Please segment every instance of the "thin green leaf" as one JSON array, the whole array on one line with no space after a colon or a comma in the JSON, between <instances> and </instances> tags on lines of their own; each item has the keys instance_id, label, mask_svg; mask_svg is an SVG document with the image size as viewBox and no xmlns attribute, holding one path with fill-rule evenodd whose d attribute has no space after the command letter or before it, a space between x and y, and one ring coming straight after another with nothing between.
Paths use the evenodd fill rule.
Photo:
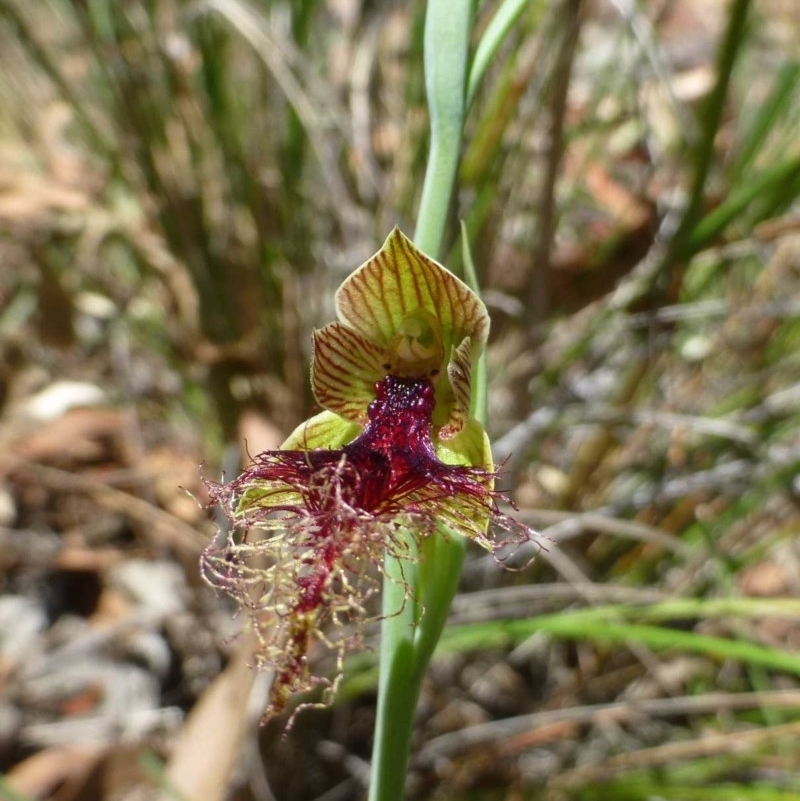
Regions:
<instances>
[{"instance_id":1,"label":"thin green leaf","mask_svg":"<svg viewBox=\"0 0 800 801\"><path fill-rule=\"evenodd\" d=\"M501 623L467 625L448 629L441 640L444 649L464 650L473 647L498 646L509 642L519 642L540 631L564 639L577 639L606 644L623 645L629 642L637 642L657 650L678 649L719 659L732 659L800 676L800 655L742 640L735 640L674 629L626 622L617 622L601 619L590 610L576 613L563 613Z\"/></svg>"},{"instance_id":2,"label":"thin green leaf","mask_svg":"<svg viewBox=\"0 0 800 801\"><path fill-rule=\"evenodd\" d=\"M504 0L492 18L481 38L476 49L469 73L467 88L466 107L470 108L482 80L489 66L505 38L524 11L533 7L544 8L547 4L533 0Z\"/></svg>"},{"instance_id":3,"label":"thin green leaf","mask_svg":"<svg viewBox=\"0 0 800 801\"><path fill-rule=\"evenodd\" d=\"M761 175L750 178L731 193L722 204L706 215L696 224L687 240L689 252L695 253L707 246L714 238L720 235L757 199L777 193L781 193L800 176L800 156L796 156L773 165L765 170Z\"/></svg>"},{"instance_id":4,"label":"thin green leaf","mask_svg":"<svg viewBox=\"0 0 800 801\"><path fill-rule=\"evenodd\" d=\"M427 7L425 31L425 76L430 119L431 139L428 164L423 187L414 241L419 248L434 258L439 258L446 227L459 160L465 113L466 76L474 8L473 0L459 0L455 2L432 0Z\"/></svg>"},{"instance_id":5,"label":"thin green leaf","mask_svg":"<svg viewBox=\"0 0 800 801\"><path fill-rule=\"evenodd\" d=\"M800 82L800 62L792 61L782 66L775 77L771 92L764 102L759 104L758 110L742 138L735 163L729 171L730 181L735 184L756 159L763 148L766 140L775 129L783 116L794 107Z\"/></svg>"}]
</instances>

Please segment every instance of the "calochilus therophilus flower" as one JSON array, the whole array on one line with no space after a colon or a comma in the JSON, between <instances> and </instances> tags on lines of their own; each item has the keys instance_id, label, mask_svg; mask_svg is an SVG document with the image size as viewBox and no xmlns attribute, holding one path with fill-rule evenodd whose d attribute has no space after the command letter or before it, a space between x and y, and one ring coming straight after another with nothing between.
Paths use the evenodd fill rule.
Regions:
<instances>
[{"instance_id":1,"label":"calochilus therophilus flower","mask_svg":"<svg viewBox=\"0 0 800 801\"><path fill-rule=\"evenodd\" d=\"M533 533L500 511L494 485L496 473L486 432L470 414L472 366L487 344L490 316L477 294L444 267L422 253L396 227L380 250L342 283L335 295L337 320L314 332L311 377L313 394L324 411L302 423L276 451L263 452L235 479L223 485L207 481L212 501L226 511L234 525L224 544L207 547L202 559L203 574L216 587L233 596L248 614L259 639L258 663L275 671L267 718L282 711L295 693L323 687L322 704L330 701L339 682L344 652L360 643L362 625L370 619L370 598L379 591L385 554L401 559L414 559L405 532L411 532L417 542L446 530L474 541L492 553L510 541L527 541ZM315 642L335 651L339 670L333 678L313 674L308 651Z\"/></svg>"}]
</instances>

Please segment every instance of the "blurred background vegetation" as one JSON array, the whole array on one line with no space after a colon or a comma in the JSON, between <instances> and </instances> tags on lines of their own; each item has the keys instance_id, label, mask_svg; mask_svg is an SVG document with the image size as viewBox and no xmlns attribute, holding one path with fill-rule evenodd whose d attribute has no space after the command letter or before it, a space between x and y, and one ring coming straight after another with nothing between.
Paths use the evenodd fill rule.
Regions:
<instances>
[{"instance_id":1,"label":"blurred background vegetation","mask_svg":"<svg viewBox=\"0 0 800 801\"><path fill-rule=\"evenodd\" d=\"M409 795L421 799L647 799L785 801L800 796L800 479L800 17L796 0L532 0L480 3L476 35L513 21L473 95L446 264L459 271L458 221L464 219L494 327L489 353L491 433L519 514L552 540L530 571L504 576L475 552L423 696ZM111 799L357 799L363 797L374 705L374 653L353 661L341 703L330 712L305 712L288 740L257 726L264 684L247 669L247 640L233 637L239 622L196 576L197 555L215 528L185 489L203 500L197 465L212 477L279 440L314 408L307 381L310 330L331 320L333 288L376 249L395 223L411 235L428 151L421 39L425 4L354 0L0 0L0 771L0 799Z\"/></svg>"}]
</instances>

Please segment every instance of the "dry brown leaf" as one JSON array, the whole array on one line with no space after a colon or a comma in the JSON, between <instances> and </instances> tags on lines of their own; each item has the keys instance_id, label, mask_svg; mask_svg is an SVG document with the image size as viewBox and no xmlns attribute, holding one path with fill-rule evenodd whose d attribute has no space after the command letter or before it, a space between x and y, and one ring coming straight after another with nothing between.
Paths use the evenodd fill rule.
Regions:
<instances>
[{"instance_id":1,"label":"dry brown leaf","mask_svg":"<svg viewBox=\"0 0 800 801\"><path fill-rule=\"evenodd\" d=\"M614 179L607 168L603 164L596 163L588 166L585 171L585 180L588 191L593 195L598 206L604 209L613 219L616 229L637 229L646 224L651 217L652 211L651 206L639 198L626 188L621 182Z\"/></svg>"},{"instance_id":2,"label":"dry brown leaf","mask_svg":"<svg viewBox=\"0 0 800 801\"><path fill-rule=\"evenodd\" d=\"M5 775L5 780L10 789L24 797L34 799L50 798L56 789L67 784L74 785L83 783L88 775L105 753L106 746L85 744L52 747L38 753L17 764Z\"/></svg>"},{"instance_id":3,"label":"dry brown leaf","mask_svg":"<svg viewBox=\"0 0 800 801\"><path fill-rule=\"evenodd\" d=\"M777 597L789 593L789 586L786 573L780 565L770 562L763 562L744 568L737 578L740 589L744 595L756 597Z\"/></svg>"},{"instance_id":4,"label":"dry brown leaf","mask_svg":"<svg viewBox=\"0 0 800 801\"><path fill-rule=\"evenodd\" d=\"M111 458L114 454L115 441L122 437L124 419L119 411L112 409L81 408L69 411L54 420L44 423L20 424L21 433L14 436L9 448L13 458L25 461L73 465L77 463L94 462L104 458Z\"/></svg>"},{"instance_id":5,"label":"dry brown leaf","mask_svg":"<svg viewBox=\"0 0 800 801\"><path fill-rule=\"evenodd\" d=\"M179 794L183 801L224 801L227 797L230 778L242 752L242 745L251 721L247 709L251 691L256 673L252 667L254 642L252 638L243 636L240 645L227 667L208 688L189 714L165 771L167 787ZM164 790L159 801L174 801L175 794Z\"/></svg>"}]
</instances>

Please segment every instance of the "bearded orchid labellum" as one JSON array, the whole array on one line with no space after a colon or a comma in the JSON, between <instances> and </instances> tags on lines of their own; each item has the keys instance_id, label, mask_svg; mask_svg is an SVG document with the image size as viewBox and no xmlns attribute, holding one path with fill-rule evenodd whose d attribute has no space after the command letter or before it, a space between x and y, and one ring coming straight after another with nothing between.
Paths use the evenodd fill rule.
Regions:
<instances>
[{"instance_id":1,"label":"bearded orchid labellum","mask_svg":"<svg viewBox=\"0 0 800 801\"><path fill-rule=\"evenodd\" d=\"M234 525L224 544L208 546L201 561L205 578L234 598L250 617L259 641L258 663L275 671L267 718L282 711L295 693L323 687L323 703L330 702L340 679L344 652L359 643L363 624L371 619L370 598L378 592L386 553L401 560L414 558L406 533L421 541L444 528L475 541L492 553L509 542L527 542L532 532L499 512L494 468L486 432L470 414L471 366L486 345L489 328L488 312L478 296L445 268L422 254L396 227L381 249L342 284L335 297L338 320L313 333L311 380L314 396L325 410L299 426L278 450L259 453L239 477L226 484L207 482L212 502L223 507ZM308 651L314 642L329 647L337 657L336 679L312 674ZM489 523L510 535L498 542L489 536Z\"/></svg>"}]
</instances>

